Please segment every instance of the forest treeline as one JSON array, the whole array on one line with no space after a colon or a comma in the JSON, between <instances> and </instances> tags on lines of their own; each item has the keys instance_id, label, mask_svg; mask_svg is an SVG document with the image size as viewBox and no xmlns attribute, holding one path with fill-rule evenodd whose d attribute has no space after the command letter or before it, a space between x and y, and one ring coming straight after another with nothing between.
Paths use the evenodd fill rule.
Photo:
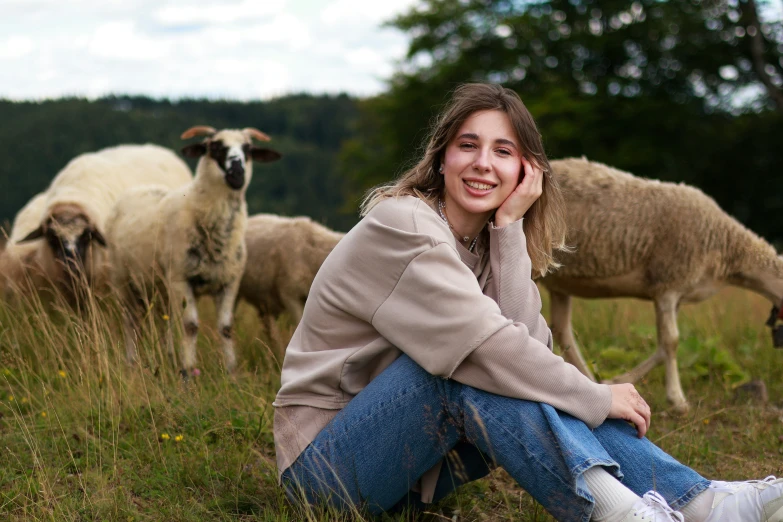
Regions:
<instances>
[{"instance_id":1,"label":"forest treeline","mask_svg":"<svg viewBox=\"0 0 783 522\"><path fill-rule=\"evenodd\" d=\"M8 219L74 155L118 143L153 142L179 150L179 133L194 124L228 127L255 126L274 137L270 145L284 153L283 161L257 168L248 195L249 211L309 216L334 228L347 231L358 219L357 207L365 190L399 174L419 156L428 127L452 88L465 81L493 81L518 91L538 123L549 158L584 156L645 177L692 184L702 189L742 223L773 242L783 243L783 190L783 146L783 25L765 0L549 0L530 2L511 0L420 0L419 5L388 23L409 36L408 52L383 93L373 97L295 95L251 103L201 100L172 101L120 96L95 100L65 99L37 103L0 101L0 143L4 153L0 169L0 220Z\"/></svg>"}]
</instances>

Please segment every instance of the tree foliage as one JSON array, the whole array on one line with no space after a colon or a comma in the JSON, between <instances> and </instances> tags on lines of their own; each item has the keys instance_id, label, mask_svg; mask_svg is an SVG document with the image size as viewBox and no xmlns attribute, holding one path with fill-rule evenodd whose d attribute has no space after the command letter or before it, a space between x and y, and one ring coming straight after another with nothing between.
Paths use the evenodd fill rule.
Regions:
<instances>
[{"instance_id":1,"label":"tree foliage","mask_svg":"<svg viewBox=\"0 0 783 522\"><path fill-rule=\"evenodd\" d=\"M783 177L783 153L775 143L783 127L783 106L776 103L783 80L783 31L780 20L770 20L766 3L758 6L751 0L550 0L529 2L517 0L427 0L390 23L411 37L406 59L389 84L388 93L362 103L357 136L342 149L341 166L356 195L375 183L387 180L419 156L426 129L453 87L468 80L497 82L518 91L539 124L549 157L585 156L646 177L689 182L713 196L728 211L768 238L783 238L783 227L768 218L768 212L783 207L783 199L763 187Z\"/></svg>"}]
</instances>

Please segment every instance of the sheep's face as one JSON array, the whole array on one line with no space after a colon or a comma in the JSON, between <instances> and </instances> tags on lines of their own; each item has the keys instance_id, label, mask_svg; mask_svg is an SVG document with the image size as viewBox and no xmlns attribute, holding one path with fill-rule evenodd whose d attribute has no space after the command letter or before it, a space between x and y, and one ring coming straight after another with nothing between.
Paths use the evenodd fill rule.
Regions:
<instances>
[{"instance_id":1,"label":"sheep's face","mask_svg":"<svg viewBox=\"0 0 783 522\"><path fill-rule=\"evenodd\" d=\"M249 183L252 175L252 160L263 162L275 161L280 158L280 154L272 150L258 147L253 145L251 137L242 131L234 130L223 130L208 138L204 142L186 146L182 150L187 157L201 157L197 171L197 175L207 176L216 181L220 180L231 189L237 191L245 189Z\"/></svg>"},{"instance_id":2,"label":"sheep's face","mask_svg":"<svg viewBox=\"0 0 783 522\"><path fill-rule=\"evenodd\" d=\"M63 264L70 272L79 273L88 255L93 240L105 248L106 242L103 236L94 226L88 218L78 207L71 205L65 205L52 210L40 227L18 242L22 243L43 238L50 248L56 260Z\"/></svg>"}]
</instances>

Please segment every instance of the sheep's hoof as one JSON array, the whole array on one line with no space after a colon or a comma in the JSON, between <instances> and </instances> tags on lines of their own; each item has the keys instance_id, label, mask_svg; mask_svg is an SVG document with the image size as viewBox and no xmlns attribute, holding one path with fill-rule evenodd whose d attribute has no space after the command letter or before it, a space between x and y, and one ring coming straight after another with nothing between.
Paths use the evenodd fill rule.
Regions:
<instances>
[{"instance_id":1,"label":"sheep's hoof","mask_svg":"<svg viewBox=\"0 0 783 522\"><path fill-rule=\"evenodd\" d=\"M677 415L686 415L689 413L690 409L690 405L686 402L683 402L675 404L674 403L673 410Z\"/></svg>"},{"instance_id":2,"label":"sheep's hoof","mask_svg":"<svg viewBox=\"0 0 783 522\"><path fill-rule=\"evenodd\" d=\"M183 381L183 382L187 382L189 378L189 375L187 370L185 369L181 369L179 372L180 375Z\"/></svg>"}]
</instances>

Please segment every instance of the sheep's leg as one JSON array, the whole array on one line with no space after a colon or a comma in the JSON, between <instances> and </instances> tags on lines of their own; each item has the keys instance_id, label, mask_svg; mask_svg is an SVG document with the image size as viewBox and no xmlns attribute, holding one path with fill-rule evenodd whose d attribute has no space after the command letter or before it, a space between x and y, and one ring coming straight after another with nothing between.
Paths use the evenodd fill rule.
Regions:
<instances>
[{"instance_id":1,"label":"sheep's leg","mask_svg":"<svg viewBox=\"0 0 783 522\"><path fill-rule=\"evenodd\" d=\"M240 281L238 277L235 282L227 286L215 296L215 304L218 315L218 327L221 337L221 344L224 357L225 368L228 372L232 372L236 366L236 357L232 332L233 326L233 312Z\"/></svg>"},{"instance_id":2,"label":"sheep's leg","mask_svg":"<svg viewBox=\"0 0 783 522\"><path fill-rule=\"evenodd\" d=\"M632 370L609 381L611 383L635 383L663 361L666 367L666 388L667 398L677 412L686 413L689 407L681 386L676 357L679 334L677 323L677 305L680 297L672 294L668 294L654 300L657 326L658 344L656 352L650 357Z\"/></svg>"},{"instance_id":3,"label":"sheep's leg","mask_svg":"<svg viewBox=\"0 0 783 522\"><path fill-rule=\"evenodd\" d=\"M138 361L137 343L138 335L138 322L135 311L129 309L126 305L123 314L123 325L126 354L126 362L130 365L135 365Z\"/></svg>"},{"instance_id":4,"label":"sheep's leg","mask_svg":"<svg viewBox=\"0 0 783 522\"><path fill-rule=\"evenodd\" d=\"M262 320L270 340L271 350L275 357L278 357L284 353L285 347L282 340L282 336L278 327L275 316L267 313L262 315Z\"/></svg>"},{"instance_id":5,"label":"sheep's leg","mask_svg":"<svg viewBox=\"0 0 783 522\"><path fill-rule=\"evenodd\" d=\"M130 365L135 365L138 361L137 341L139 337L141 318L139 307L140 298L135 294L133 289L128 282L128 286L121 291L121 298L120 302L122 307L123 330L126 352L126 362Z\"/></svg>"},{"instance_id":6,"label":"sheep's leg","mask_svg":"<svg viewBox=\"0 0 783 522\"><path fill-rule=\"evenodd\" d=\"M575 366L579 371L593 380L596 379L583 357L579 347L574 337L571 324L571 296L566 294L550 290L550 305L551 327L554 339L556 343L560 348L563 356L565 360Z\"/></svg>"},{"instance_id":7,"label":"sheep's leg","mask_svg":"<svg viewBox=\"0 0 783 522\"><path fill-rule=\"evenodd\" d=\"M300 299L294 296L289 296L281 299L283 305L285 309L289 314L295 326L297 326L302 319L304 306Z\"/></svg>"},{"instance_id":8,"label":"sheep's leg","mask_svg":"<svg viewBox=\"0 0 783 522\"><path fill-rule=\"evenodd\" d=\"M190 374L196 363L196 348L199 325L197 303L195 295L192 288L186 281L182 283L176 283L172 285L172 308L181 304L184 308L182 314L183 336L181 358L181 372L185 378Z\"/></svg>"},{"instance_id":9,"label":"sheep's leg","mask_svg":"<svg viewBox=\"0 0 783 522\"><path fill-rule=\"evenodd\" d=\"M666 391L668 401L673 404L675 411L679 413L688 413L689 405L682 389L677 362L677 352L679 337L677 322L677 309L679 300L678 296L668 295L655 301L659 350L663 355L666 371Z\"/></svg>"}]
</instances>

